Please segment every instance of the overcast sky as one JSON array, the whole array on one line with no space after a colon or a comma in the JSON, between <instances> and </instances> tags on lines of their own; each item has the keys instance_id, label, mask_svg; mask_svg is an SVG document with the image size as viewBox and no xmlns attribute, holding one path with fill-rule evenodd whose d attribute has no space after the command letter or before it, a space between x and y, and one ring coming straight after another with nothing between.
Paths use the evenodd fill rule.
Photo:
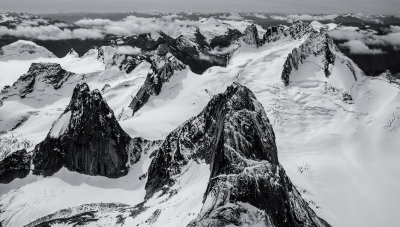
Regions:
<instances>
[{"instance_id":1,"label":"overcast sky","mask_svg":"<svg viewBox=\"0 0 400 227\"><path fill-rule=\"evenodd\" d=\"M145 10L168 11L180 11L184 10L195 11L249 11L274 12L285 13L332 13L351 12L356 13L360 12L368 14L400 14L400 0L0 0L0 10L5 11L44 12L56 12L113 11L140 11Z\"/></svg>"}]
</instances>

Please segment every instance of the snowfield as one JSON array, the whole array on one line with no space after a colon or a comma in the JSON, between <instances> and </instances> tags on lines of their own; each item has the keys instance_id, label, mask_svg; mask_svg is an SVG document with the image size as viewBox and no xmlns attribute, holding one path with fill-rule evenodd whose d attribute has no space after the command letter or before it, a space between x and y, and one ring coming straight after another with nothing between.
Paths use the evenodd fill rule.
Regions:
<instances>
[{"instance_id":1,"label":"snowfield","mask_svg":"<svg viewBox=\"0 0 400 227\"><path fill-rule=\"evenodd\" d=\"M0 59L0 87L10 85L26 72L32 62L57 62L66 70L77 74L58 90L34 90L27 98L11 97L0 106L0 132L15 132L36 144L43 140L49 132L54 138L62 134L70 117L70 112L61 115L68 104L75 84L84 79L92 90L110 86L101 93L113 111L123 129L132 137L141 137L152 140L162 140L173 130L190 118L196 115L205 107L212 96L222 92L235 81L248 87L262 104L275 132L279 158L288 175L315 212L333 226L351 227L356 226L398 226L396 218L399 213L400 169L400 86L383 77L367 78L353 62L355 76L343 62L338 61L333 67L330 77L326 78L318 57L310 57L291 76L289 86L285 86L281 79L281 73L288 54L305 41L305 37L298 40L283 39L257 48L243 43L234 53L227 67L212 67L200 76L187 69L175 73L164 86L159 96L151 96L147 103L133 116L128 105L143 83L150 69L150 63L142 63L128 74L115 68L105 69L105 64L92 56L80 57L72 54L62 58ZM139 162L132 166L127 176L115 179L82 175L63 169L51 177L40 177L31 174L23 179L17 179L6 185L0 184L0 220L4 220L5 226L22 226L57 211L87 204L109 203L124 204L130 207L138 206L144 201L146 174L151 161L150 154L157 146L146 149ZM194 219L200 211L210 174L209 165L193 162L185 169L174 187L177 193L170 198L166 195L154 196L143 205L147 209L136 216L125 220L124 226L184 226ZM200 30L214 32L209 23ZM233 21L229 26L243 27L242 23ZM344 100L343 93L351 94L352 100ZM336 52L341 58L347 60L346 55ZM115 216L119 213L110 212L106 215Z\"/></svg>"}]
</instances>

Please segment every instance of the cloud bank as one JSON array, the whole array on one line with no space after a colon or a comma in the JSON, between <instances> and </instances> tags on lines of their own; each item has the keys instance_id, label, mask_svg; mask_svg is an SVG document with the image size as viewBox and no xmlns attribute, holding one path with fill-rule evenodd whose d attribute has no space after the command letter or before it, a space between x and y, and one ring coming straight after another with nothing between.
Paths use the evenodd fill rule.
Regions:
<instances>
[{"instance_id":1,"label":"cloud bank","mask_svg":"<svg viewBox=\"0 0 400 227\"><path fill-rule=\"evenodd\" d=\"M353 54L381 54L385 52L376 48L383 47L388 47L394 50L400 50L400 26L391 26L387 34L383 35L378 35L373 31L361 31L355 28L349 27L343 27L330 31L329 35L336 40L345 41L341 46L346 48ZM370 48L372 46L375 48Z\"/></svg>"},{"instance_id":2,"label":"cloud bank","mask_svg":"<svg viewBox=\"0 0 400 227\"><path fill-rule=\"evenodd\" d=\"M133 55L137 55L141 54L141 49L136 47L128 46L118 46L116 51L118 54Z\"/></svg>"},{"instance_id":3,"label":"cloud bank","mask_svg":"<svg viewBox=\"0 0 400 227\"><path fill-rule=\"evenodd\" d=\"M271 19L284 21L291 22L299 20L306 21L315 21L313 20L322 21L328 20L330 21L334 20L334 19L339 16L337 14L323 15L318 15L300 14L302 15L297 14L294 14L290 15L271 15L270 17Z\"/></svg>"},{"instance_id":4,"label":"cloud bank","mask_svg":"<svg viewBox=\"0 0 400 227\"><path fill-rule=\"evenodd\" d=\"M73 29L68 27L68 25L64 23L48 24L44 21L33 20L31 21L23 21L14 28L8 28L4 26L0 26L0 36L4 36L6 35L19 37L28 39L51 40L78 39L98 39L102 38L106 35L111 34L115 35L128 36L136 34L150 33L158 31L163 27L157 19L153 18L141 18L133 16L129 16L124 19L119 21L113 21L106 19L83 19L75 22L75 25L80 27Z\"/></svg>"},{"instance_id":5,"label":"cloud bank","mask_svg":"<svg viewBox=\"0 0 400 227\"><path fill-rule=\"evenodd\" d=\"M382 50L378 49L373 49L369 48L366 44L359 40L351 40L341 44L341 45L349 50L351 54L366 54L370 55L381 54L385 53Z\"/></svg>"},{"instance_id":6,"label":"cloud bank","mask_svg":"<svg viewBox=\"0 0 400 227\"><path fill-rule=\"evenodd\" d=\"M43 26L39 26L35 27L31 26L18 26L17 25L15 29L11 29L3 26L0 27L0 36L7 35L25 38L31 39L48 40L74 39L96 39L104 37L99 30L93 29L88 29L80 28L72 30L65 28L61 28L54 25L45 25Z\"/></svg>"},{"instance_id":7,"label":"cloud bank","mask_svg":"<svg viewBox=\"0 0 400 227\"><path fill-rule=\"evenodd\" d=\"M137 34L150 33L155 32L161 30L161 27L156 18L142 18L134 16L129 16L124 19L119 21L113 21L106 19L83 19L74 23L81 27L91 29L98 29L102 34L106 34L123 35L125 36Z\"/></svg>"}]
</instances>

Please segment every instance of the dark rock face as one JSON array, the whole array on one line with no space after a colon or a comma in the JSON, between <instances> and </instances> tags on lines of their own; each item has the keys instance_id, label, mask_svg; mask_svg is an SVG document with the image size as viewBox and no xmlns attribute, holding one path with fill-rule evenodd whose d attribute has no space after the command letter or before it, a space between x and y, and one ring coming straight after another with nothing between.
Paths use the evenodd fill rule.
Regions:
<instances>
[{"instance_id":1,"label":"dark rock face","mask_svg":"<svg viewBox=\"0 0 400 227\"><path fill-rule=\"evenodd\" d=\"M147 102L151 95L158 95L161 91L163 84L168 81L175 72L185 69L187 67L181 62L175 58L175 56L170 53L168 48L165 44L161 44L159 47L155 56L151 61L151 66L152 72L148 74L144 83L137 93L133 100L131 102L129 106L133 111L133 115Z\"/></svg>"},{"instance_id":2,"label":"dark rock face","mask_svg":"<svg viewBox=\"0 0 400 227\"><path fill-rule=\"evenodd\" d=\"M222 94L215 96L198 116L194 117L168 135L165 141L157 151L148 171L148 179L146 186L147 198L151 197L156 192L160 190L168 191L168 187L174 184L176 175L180 174L183 167L191 160L210 164L211 171L210 180L204 196L204 202L202 210L196 219L188 226L220 226L235 225L239 226L260 224L260 226L328 226L322 219L318 218L293 185L278 162L277 151L275 143L275 135L262 106L251 91L242 85L235 83Z\"/></svg>"},{"instance_id":3,"label":"dark rock face","mask_svg":"<svg viewBox=\"0 0 400 227\"><path fill-rule=\"evenodd\" d=\"M219 36L214 37L210 42L210 44L211 48L215 48L218 47L222 48L230 46L232 43L233 42L239 39L243 34L239 31L235 29L228 29L228 31L226 34Z\"/></svg>"},{"instance_id":4,"label":"dark rock face","mask_svg":"<svg viewBox=\"0 0 400 227\"><path fill-rule=\"evenodd\" d=\"M283 37L287 37L288 34L284 32L284 27L282 26L272 26L267 28L266 32L263 37L263 41L267 43L273 42L278 40Z\"/></svg>"},{"instance_id":5,"label":"dark rock face","mask_svg":"<svg viewBox=\"0 0 400 227\"><path fill-rule=\"evenodd\" d=\"M35 147L33 159L34 169L34 174L40 174L46 176L50 176L64 166L70 170L89 175L99 175L113 178L125 175L128 170L128 161L135 162L139 160L141 151L139 144L140 140L131 138L122 129L116 119L113 112L104 100L98 90L90 91L87 85L84 83L76 86L73 92L72 98L69 105L59 119L55 122L46 139Z\"/></svg>"},{"instance_id":6,"label":"dark rock face","mask_svg":"<svg viewBox=\"0 0 400 227\"><path fill-rule=\"evenodd\" d=\"M333 44L331 40L331 39L326 38L326 39L324 43L324 72L326 77L330 77L328 76L332 73L331 72L329 68L329 64L330 65L334 64L335 60L335 56L330 49L330 45L331 47Z\"/></svg>"},{"instance_id":7,"label":"dark rock face","mask_svg":"<svg viewBox=\"0 0 400 227\"><path fill-rule=\"evenodd\" d=\"M291 74L293 70L298 70L299 66L303 61L306 57L305 55L301 54L300 50L297 48L296 48L292 50L292 51L288 56L284 64L282 73L281 74L282 81L284 82L285 86L288 86L289 84L290 79L289 79Z\"/></svg>"},{"instance_id":8,"label":"dark rock face","mask_svg":"<svg viewBox=\"0 0 400 227\"><path fill-rule=\"evenodd\" d=\"M246 44L251 45L256 45L258 48L261 44L258 34L258 30L256 26L257 25L251 24L245 29L244 34L243 40Z\"/></svg>"},{"instance_id":9,"label":"dark rock face","mask_svg":"<svg viewBox=\"0 0 400 227\"><path fill-rule=\"evenodd\" d=\"M215 138L223 127L224 119L228 120L227 113L230 110L239 112L246 109L255 109L253 102L254 95L246 88L238 84L234 84L228 88L225 93L215 96L201 113L197 116L191 119L183 125L169 134L157 153L149 169L149 177L146 186L147 194L151 195L158 190L164 185L173 182L172 177L174 174L179 172L181 166L186 164L191 159L200 159L210 163L213 155L212 149L219 141ZM253 138L251 146L255 147L259 146L260 140ZM258 133L255 131L251 131L255 128L248 128L248 133ZM271 159L277 159L275 154ZM271 143L269 146L275 147Z\"/></svg>"},{"instance_id":10,"label":"dark rock face","mask_svg":"<svg viewBox=\"0 0 400 227\"><path fill-rule=\"evenodd\" d=\"M24 149L13 152L2 160L0 162L0 183L3 184L7 184L17 178L23 178L27 176L29 174L30 168L31 155L27 153L28 152Z\"/></svg>"},{"instance_id":11,"label":"dark rock face","mask_svg":"<svg viewBox=\"0 0 400 227\"><path fill-rule=\"evenodd\" d=\"M330 67L332 65L335 63L336 56L332 53L331 48L335 48L332 39L324 33L320 33L315 31L311 31L310 35L305 42L301 44L298 48L293 49L291 53L288 56L284 64L283 70L281 74L282 80L287 87L290 81L290 76L293 70L297 70L304 60L310 56L322 56L323 66L325 76L327 77L331 74Z\"/></svg>"},{"instance_id":12,"label":"dark rock face","mask_svg":"<svg viewBox=\"0 0 400 227\"><path fill-rule=\"evenodd\" d=\"M13 85L9 87L5 87L1 92L4 97L13 95L17 95L23 98L34 90L35 84L45 85L43 86L49 85L55 89L59 89L66 80L75 74L62 69L58 63L32 63L27 73L21 76Z\"/></svg>"}]
</instances>

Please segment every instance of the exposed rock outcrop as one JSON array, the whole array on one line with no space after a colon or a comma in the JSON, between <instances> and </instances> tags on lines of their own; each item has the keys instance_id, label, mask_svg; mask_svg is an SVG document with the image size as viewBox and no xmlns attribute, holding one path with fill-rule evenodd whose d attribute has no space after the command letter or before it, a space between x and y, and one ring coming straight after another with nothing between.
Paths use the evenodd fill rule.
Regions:
<instances>
[{"instance_id":1,"label":"exposed rock outcrop","mask_svg":"<svg viewBox=\"0 0 400 227\"><path fill-rule=\"evenodd\" d=\"M135 96L131 102L129 106L133 111L133 115L145 104L152 95L158 95L161 91L163 84L168 81L175 72L185 69L186 67L182 62L175 58L175 56L170 53L167 46L165 44L161 44L157 49L157 53L152 59L151 72L148 74L144 83Z\"/></svg>"},{"instance_id":2,"label":"exposed rock outcrop","mask_svg":"<svg viewBox=\"0 0 400 227\"><path fill-rule=\"evenodd\" d=\"M40 174L46 176L52 175L64 166L70 170L89 175L99 175L113 178L125 175L129 167L128 162L135 163L140 157L141 152L140 139L132 139L128 134L123 131L115 117L113 112L102 98L100 91L96 90L90 91L86 83L76 85L70 103L64 112L60 117L53 125L45 140L35 147L33 159L34 169L34 174Z\"/></svg>"},{"instance_id":3,"label":"exposed rock outcrop","mask_svg":"<svg viewBox=\"0 0 400 227\"><path fill-rule=\"evenodd\" d=\"M0 183L3 184L7 184L17 178L22 178L26 177L29 173L30 169L31 155L24 149L22 149L14 152L4 158L4 159L0 161Z\"/></svg>"},{"instance_id":4,"label":"exposed rock outcrop","mask_svg":"<svg viewBox=\"0 0 400 227\"><path fill-rule=\"evenodd\" d=\"M123 71L128 74L132 72L140 63L146 60L147 60L145 56L137 55L116 54L115 54L110 61L106 63L106 69L113 67L118 67L119 70Z\"/></svg>"},{"instance_id":5,"label":"exposed rock outcrop","mask_svg":"<svg viewBox=\"0 0 400 227\"><path fill-rule=\"evenodd\" d=\"M252 24L248 26L247 27L244 32L243 40L246 44L251 45L256 45L258 48L261 44L258 34L258 30L256 26L257 25Z\"/></svg>"},{"instance_id":6,"label":"exposed rock outcrop","mask_svg":"<svg viewBox=\"0 0 400 227\"><path fill-rule=\"evenodd\" d=\"M210 179L204 197L204 202L202 210L195 220L191 222L190 226L226 226L230 225L243 226L328 226L325 221L319 218L302 198L287 176L278 161L274 132L262 106L251 91L242 85L235 83L224 92L214 97L199 115L191 119L168 135L165 141L157 151L148 171L148 179L146 186L147 198L153 196L157 191L162 190L167 193L169 186L173 185L177 176L189 161L204 162L210 164L211 172Z\"/></svg>"},{"instance_id":7,"label":"exposed rock outcrop","mask_svg":"<svg viewBox=\"0 0 400 227\"><path fill-rule=\"evenodd\" d=\"M69 78L75 74L71 72L65 70L57 63L32 63L27 73L23 75L11 86L5 87L1 92L3 98L8 97L13 95L17 95L23 98L28 94L35 90L44 90L44 86L49 86L56 90L60 88L63 84Z\"/></svg>"}]
</instances>

